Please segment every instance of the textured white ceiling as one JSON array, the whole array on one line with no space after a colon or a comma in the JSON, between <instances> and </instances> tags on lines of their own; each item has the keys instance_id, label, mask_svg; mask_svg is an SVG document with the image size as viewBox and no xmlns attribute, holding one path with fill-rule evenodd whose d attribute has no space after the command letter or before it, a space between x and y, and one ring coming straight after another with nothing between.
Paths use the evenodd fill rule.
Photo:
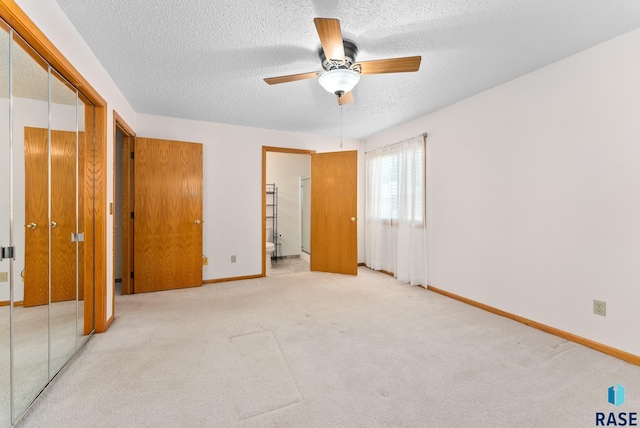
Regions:
<instances>
[{"instance_id":1,"label":"textured white ceiling","mask_svg":"<svg viewBox=\"0 0 640 428\"><path fill-rule=\"evenodd\" d=\"M317 53L319 41L313 22L314 17L339 18L344 38L354 40L359 48L358 60L422 55L420 72L382 75L364 75L354 91L355 103L343 107L344 138L365 138L406 121L429 113L624 33L640 27L640 0L397 0L333 0L236 0L232 1L198 0L113 0L109 1L57 0L60 5L137 112L165 116L334 136L340 135L340 109L333 95L323 90L315 79L270 86L261 79L266 77L322 70Z\"/></svg>"},{"instance_id":2,"label":"textured white ceiling","mask_svg":"<svg viewBox=\"0 0 640 428\"><path fill-rule=\"evenodd\" d=\"M10 88L14 97L24 98L45 101L51 100L53 104L76 106L76 90L61 76L55 70L51 68L51 82L49 82L49 66L37 53L23 44L16 42L17 38L11 42L12 46L10 51L10 37L7 29L3 26L0 30L0 98L9 99ZM11 70L11 80L9 76L9 70Z\"/></svg>"}]
</instances>

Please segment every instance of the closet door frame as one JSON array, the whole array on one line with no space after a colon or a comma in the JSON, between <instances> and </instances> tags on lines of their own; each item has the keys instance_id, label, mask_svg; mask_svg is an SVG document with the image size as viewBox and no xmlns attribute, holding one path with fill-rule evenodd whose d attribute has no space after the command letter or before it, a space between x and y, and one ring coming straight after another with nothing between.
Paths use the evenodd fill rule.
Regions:
<instances>
[{"instance_id":1,"label":"closet door frame","mask_svg":"<svg viewBox=\"0 0 640 428\"><path fill-rule=\"evenodd\" d=\"M84 167L85 181L84 191L85 207L83 214L85 229L85 301L94 301L94 305L87 305L84 321L85 332L105 332L113 320L113 312L107 316L107 292L106 288L107 268L106 244L107 236L107 183L106 179L107 103L100 95L17 5L13 0L0 0L0 16L37 52L66 79L79 89L80 95L90 103L85 107L86 139L87 143Z\"/></svg>"}]
</instances>

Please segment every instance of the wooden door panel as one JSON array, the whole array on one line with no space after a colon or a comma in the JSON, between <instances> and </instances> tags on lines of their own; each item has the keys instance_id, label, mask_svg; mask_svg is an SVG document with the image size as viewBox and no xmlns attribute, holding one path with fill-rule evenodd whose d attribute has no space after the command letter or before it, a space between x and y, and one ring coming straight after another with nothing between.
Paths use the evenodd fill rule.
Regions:
<instances>
[{"instance_id":1,"label":"wooden door panel","mask_svg":"<svg viewBox=\"0 0 640 428\"><path fill-rule=\"evenodd\" d=\"M77 233L85 233L85 225L84 216L85 204L84 185L85 187L84 176L85 148L85 132L78 132L78 161L77 176L78 178L77 187L78 202ZM84 300L85 292L85 277L84 273L85 267L85 246L84 241L77 243L78 253L78 286L77 290L78 296L78 300Z\"/></svg>"},{"instance_id":2,"label":"wooden door panel","mask_svg":"<svg viewBox=\"0 0 640 428\"><path fill-rule=\"evenodd\" d=\"M198 286L202 285L202 144L140 138L135 138L134 179L134 293Z\"/></svg>"},{"instance_id":3,"label":"wooden door panel","mask_svg":"<svg viewBox=\"0 0 640 428\"><path fill-rule=\"evenodd\" d=\"M33 306L47 304L49 300L48 281L49 248L48 207L48 129L24 128L25 158L25 257L24 280L24 306ZM29 228L28 225L35 225L35 228Z\"/></svg>"},{"instance_id":4,"label":"wooden door panel","mask_svg":"<svg viewBox=\"0 0 640 428\"><path fill-rule=\"evenodd\" d=\"M133 294L133 278L130 276L133 271L133 246L134 238L133 234L134 226L133 220L130 215L133 210L134 203L133 196L133 172L134 160L130 157L134 150L134 137L124 136L122 143L122 198L121 202L122 212L122 294Z\"/></svg>"},{"instance_id":5,"label":"wooden door panel","mask_svg":"<svg viewBox=\"0 0 640 428\"><path fill-rule=\"evenodd\" d=\"M76 156L76 132L51 130L51 200L51 219L48 214L49 193L48 130L39 128L25 128L25 194L29 197L25 199L26 224L34 223L38 226L34 229L27 228L25 232L25 285L24 306L47 305L50 297L52 302L71 300L76 300L76 261L81 273L84 263L82 242L78 247L79 252L76 260L76 244L71 241L71 234L78 230L83 230L83 216L79 217L78 229L76 229L76 180L82 180L83 174L77 171ZM84 275L80 274L78 283L80 298L83 297ZM78 212L84 209L83 194L78 194ZM51 297L49 294L49 251L51 251ZM78 153L78 162L83 162L83 151L80 143ZM80 142L85 136L81 132L78 136Z\"/></svg>"},{"instance_id":6,"label":"wooden door panel","mask_svg":"<svg viewBox=\"0 0 640 428\"><path fill-rule=\"evenodd\" d=\"M76 243L71 241L71 234L76 232L76 183L78 176L76 169L76 132L51 130L51 243L51 302L76 300Z\"/></svg>"},{"instance_id":7,"label":"wooden door panel","mask_svg":"<svg viewBox=\"0 0 640 428\"><path fill-rule=\"evenodd\" d=\"M344 152L320 153L312 154L311 175L311 236L311 270L356 275L357 268L357 151L346 151Z\"/></svg>"}]
</instances>

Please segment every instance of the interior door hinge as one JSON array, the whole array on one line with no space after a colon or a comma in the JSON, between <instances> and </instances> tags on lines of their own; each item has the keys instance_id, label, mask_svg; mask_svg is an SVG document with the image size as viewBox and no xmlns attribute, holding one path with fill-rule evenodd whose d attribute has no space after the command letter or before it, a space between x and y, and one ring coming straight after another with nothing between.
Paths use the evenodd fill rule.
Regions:
<instances>
[{"instance_id":1,"label":"interior door hinge","mask_svg":"<svg viewBox=\"0 0 640 428\"><path fill-rule=\"evenodd\" d=\"M131 217L130 215L131 219L134 219L134 212L131 212Z\"/></svg>"},{"instance_id":2,"label":"interior door hinge","mask_svg":"<svg viewBox=\"0 0 640 428\"><path fill-rule=\"evenodd\" d=\"M0 247L0 261L6 259L13 259L15 258L14 253L14 247L12 246L10 247Z\"/></svg>"},{"instance_id":3,"label":"interior door hinge","mask_svg":"<svg viewBox=\"0 0 640 428\"><path fill-rule=\"evenodd\" d=\"M130 278L133 279L134 277L134 272L132 272L134 271L130 272Z\"/></svg>"},{"instance_id":4,"label":"interior door hinge","mask_svg":"<svg viewBox=\"0 0 640 428\"><path fill-rule=\"evenodd\" d=\"M134 152L131 152L130 155L131 159L134 159Z\"/></svg>"}]
</instances>

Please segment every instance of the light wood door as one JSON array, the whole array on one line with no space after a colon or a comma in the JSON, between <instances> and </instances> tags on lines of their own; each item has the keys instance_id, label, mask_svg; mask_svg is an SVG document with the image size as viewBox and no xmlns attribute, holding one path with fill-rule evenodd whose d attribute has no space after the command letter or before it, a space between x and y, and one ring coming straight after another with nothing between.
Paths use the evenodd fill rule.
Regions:
<instances>
[{"instance_id":1,"label":"light wood door","mask_svg":"<svg viewBox=\"0 0 640 428\"><path fill-rule=\"evenodd\" d=\"M83 243L77 244L71 241L71 235L77 231L83 231L83 216L76 216L76 191L77 179L83 175L77 173L76 157L78 153L78 164L82 164L83 159L80 152L76 153L76 132L51 130L52 145L51 160L51 217L50 221L51 237L51 298L52 302L76 300L76 264L80 271L83 266L82 249ZM84 274L79 274L78 279L78 286L79 300L83 299L83 284ZM82 198L78 193L78 214L83 211ZM82 140L85 133L78 133L78 147L83 147ZM79 249L77 261L75 254ZM76 227L76 217L79 223Z\"/></svg>"},{"instance_id":2,"label":"light wood door","mask_svg":"<svg viewBox=\"0 0 640 428\"><path fill-rule=\"evenodd\" d=\"M24 133L25 155L25 266L23 275L24 281L24 306L31 306L48 304L49 300L49 254L48 199L48 129L25 128Z\"/></svg>"},{"instance_id":3,"label":"light wood door","mask_svg":"<svg viewBox=\"0 0 640 428\"><path fill-rule=\"evenodd\" d=\"M78 280L79 298L83 298L83 274L76 275L76 264L81 271L83 267L83 243L79 244L78 258L76 258L76 243L71 241L71 234L82 229L83 216L76 216L76 185L83 175L77 171L76 155L80 166L83 161L83 132L78 135L78 152L76 152L76 132L51 130L51 197L49 201L49 167L48 130L39 128L25 128L25 239L24 306L46 305L49 301L49 260L51 260L51 302L76 300L76 276ZM82 194L78 194L78 213L84 209ZM51 203L51 219L47 214ZM76 217L79 223L76 227Z\"/></svg>"},{"instance_id":4,"label":"light wood door","mask_svg":"<svg viewBox=\"0 0 640 428\"><path fill-rule=\"evenodd\" d=\"M133 291L137 293L198 286L202 285L202 144L142 138L136 137L134 141L134 232L133 254L134 274Z\"/></svg>"},{"instance_id":5,"label":"light wood door","mask_svg":"<svg viewBox=\"0 0 640 428\"><path fill-rule=\"evenodd\" d=\"M122 190L122 198L121 200L122 212L122 295L133 294L133 279L132 274L134 266L133 262L134 220L131 216L134 207L133 190L133 186L134 160L131 156L134 151L135 138L130 136L124 136L122 143L122 178L121 182Z\"/></svg>"},{"instance_id":6,"label":"light wood door","mask_svg":"<svg viewBox=\"0 0 640 428\"><path fill-rule=\"evenodd\" d=\"M357 275L357 151L345 151L343 152L317 153L311 154L311 271L318 271Z\"/></svg>"}]
</instances>

